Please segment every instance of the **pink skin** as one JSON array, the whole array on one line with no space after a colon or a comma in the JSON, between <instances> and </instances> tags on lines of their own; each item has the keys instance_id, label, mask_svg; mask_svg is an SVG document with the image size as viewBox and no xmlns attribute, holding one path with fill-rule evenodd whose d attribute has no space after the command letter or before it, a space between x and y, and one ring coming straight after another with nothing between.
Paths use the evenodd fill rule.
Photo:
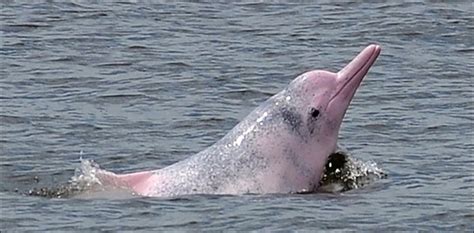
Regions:
<instances>
[{"instance_id":1,"label":"pink skin","mask_svg":"<svg viewBox=\"0 0 474 233\"><path fill-rule=\"evenodd\" d=\"M346 111L358 87L382 50L379 45L371 45L366 48L338 73L334 73L322 70L309 71L299 76L290 83L288 87L257 108L222 139L212 146L193 156L163 169L118 175L101 169L97 174L103 184L124 187L139 195L148 196L170 196L203 193L222 194L267 193L287 193L311 191L316 189L329 155L336 150L339 129ZM311 113L316 108L320 114L314 118ZM245 160L249 165L242 164Z\"/></svg>"}]
</instances>

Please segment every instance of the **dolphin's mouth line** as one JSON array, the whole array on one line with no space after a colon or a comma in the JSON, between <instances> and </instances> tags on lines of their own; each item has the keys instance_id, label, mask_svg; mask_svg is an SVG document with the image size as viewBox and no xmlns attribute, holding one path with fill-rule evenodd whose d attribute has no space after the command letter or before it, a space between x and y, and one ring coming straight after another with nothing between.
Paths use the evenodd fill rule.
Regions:
<instances>
[{"instance_id":1,"label":"dolphin's mouth line","mask_svg":"<svg viewBox=\"0 0 474 233\"><path fill-rule=\"evenodd\" d=\"M347 80L342 86L332 97L329 101L330 104L345 88L346 90L346 86L348 86L354 78L358 76L360 72L366 68L368 72L368 67L367 69L368 64L370 64L374 57L374 55L377 51L378 50L374 49L368 58L360 68L349 78ZM363 78L363 76L360 81L361 82Z\"/></svg>"}]
</instances>

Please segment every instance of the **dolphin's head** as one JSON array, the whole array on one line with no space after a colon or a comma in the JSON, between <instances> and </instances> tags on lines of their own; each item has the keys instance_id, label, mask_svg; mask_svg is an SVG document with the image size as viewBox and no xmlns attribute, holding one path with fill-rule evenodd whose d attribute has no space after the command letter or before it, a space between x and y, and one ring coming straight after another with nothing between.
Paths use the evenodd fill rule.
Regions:
<instances>
[{"instance_id":1,"label":"dolphin's head","mask_svg":"<svg viewBox=\"0 0 474 233\"><path fill-rule=\"evenodd\" d=\"M376 45L371 45L366 48L341 70L337 73L321 70L314 70L302 74L292 81L286 89L275 96L273 102L280 106L278 111L280 111L279 118L289 127L285 127L302 138L304 143L299 145L299 151L306 151L309 156L316 156L313 154L318 154L317 161L325 161L327 156L334 151L336 147L339 129L346 111L357 89L370 68L374 63L381 50L380 46Z\"/></svg>"}]
</instances>

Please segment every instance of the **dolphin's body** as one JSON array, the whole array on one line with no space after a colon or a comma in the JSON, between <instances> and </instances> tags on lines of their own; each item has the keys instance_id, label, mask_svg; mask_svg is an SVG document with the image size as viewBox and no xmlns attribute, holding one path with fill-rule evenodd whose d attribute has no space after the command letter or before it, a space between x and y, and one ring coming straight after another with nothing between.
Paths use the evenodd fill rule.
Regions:
<instances>
[{"instance_id":1,"label":"dolphin's body","mask_svg":"<svg viewBox=\"0 0 474 233\"><path fill-rule=\"evenodd\" d=\"M329 155L336 150L339 129L346 111L360 83L382 50L378 45L371 45L366 48L345 67L337 73L320 70L309 71L297 77L284 89L259 106L220 140L206 149L184 160L158 170L119 175L101 170L97 175L102 183L129 189L137 195L166 197L179 195L198 194L291 193L313 191L317 189Z\"/></svg>"}]
</instances>

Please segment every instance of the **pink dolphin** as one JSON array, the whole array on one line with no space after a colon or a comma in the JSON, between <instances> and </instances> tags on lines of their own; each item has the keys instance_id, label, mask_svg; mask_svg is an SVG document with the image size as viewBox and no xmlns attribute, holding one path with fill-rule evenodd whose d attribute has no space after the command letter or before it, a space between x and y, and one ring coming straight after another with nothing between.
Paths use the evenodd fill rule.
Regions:
<instances>
[{"instance_id":1,"label":"pink dolphin","mask_svg":"<svg viewBox=\"0 0 474 233\"><path fill-rule=\"evenodd\" d=\"M313 70L300 75L289 84L286 88L269 99L254 110L219 141L197 154L162 169L119 175L100 169L97 175L103 184L125 188L137 195L167 197L180 195L199 194L290 193L313 191L317 189L329 155L336 150L339 129L346 111L356 91L364 77L379 55L381 48L377 45L369 45L347 65L337 73L321 70Z\"/></svg>"}]
</instances>

